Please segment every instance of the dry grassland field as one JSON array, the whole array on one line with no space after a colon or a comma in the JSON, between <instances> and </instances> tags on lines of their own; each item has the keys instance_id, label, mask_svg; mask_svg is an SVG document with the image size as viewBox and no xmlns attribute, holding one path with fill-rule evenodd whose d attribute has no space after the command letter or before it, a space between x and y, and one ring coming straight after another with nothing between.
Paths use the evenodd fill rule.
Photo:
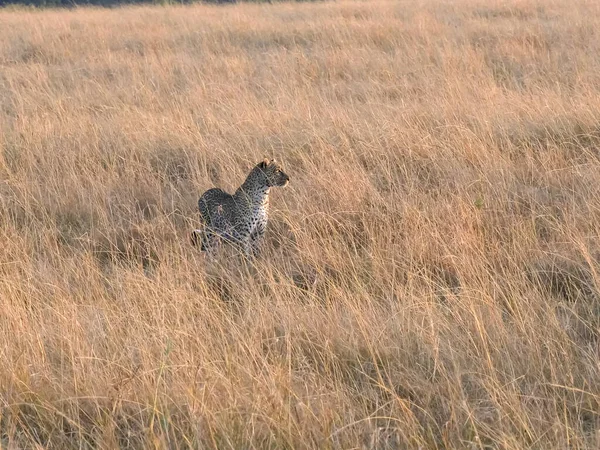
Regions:
<instances>
[{"instance_id":1,"label":"dry grassland field","mask_svg":"<svg viewBox=\"0 0 600 450\"><path fill-rule=\"evenodd\" d=\"M0 440L2 449L170 448L175 449L599 449L600 441L600 3L590 0L342 1L337 2L174 6L60 10L2 9L0 15ZM271 191L272 216L264 255L249 262L226 247L212 261L190 243L190 231L199 226L197 199L213 185L232 192L263 157L277 158L291 178L289 186Z\"/></svg>"}]
</instances>

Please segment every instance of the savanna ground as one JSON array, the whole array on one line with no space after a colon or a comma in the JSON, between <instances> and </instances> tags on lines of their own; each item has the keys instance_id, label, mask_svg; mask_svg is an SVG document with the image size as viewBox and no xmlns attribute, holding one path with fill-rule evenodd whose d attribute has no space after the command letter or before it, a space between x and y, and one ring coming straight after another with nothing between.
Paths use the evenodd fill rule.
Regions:
<instances>
[{"instance_id":1,"label":"savanna ground","mask_svg":"<svg viewBox=\"0 0 600 450\"><path fill-rule=\"evenodd\" d=\"M57 10L0 10L0 402L1 448L284 448L591 449L600 447L600 7L596 1L379 1L368 2ZM250 168L265 156L278 158L292 178L288 188L272 190L272 222L265 256L251 264L227 250L213 263L189 244L189 232L199 224L195 204L200 193L214 185L233 191Z\"/></svg>"}]
</instances>

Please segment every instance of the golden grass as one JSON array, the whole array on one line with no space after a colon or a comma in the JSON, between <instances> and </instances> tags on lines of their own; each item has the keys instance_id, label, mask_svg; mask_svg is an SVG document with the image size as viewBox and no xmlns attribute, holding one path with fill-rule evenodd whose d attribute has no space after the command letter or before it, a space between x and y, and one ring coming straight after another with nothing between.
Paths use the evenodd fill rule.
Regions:
<instances>
[{"instance_id":1,"label":"golden grass","mask_svg":"<svg viewBox=\"0 0 600 450\"><path fill-rule=\"evenodd\" d=\"M370 2L95 9L0 12L0 392L1 448L361 448L578 449L600 447L600 107L600 5L594 1L378 0ZM252 166L265 156L278 158L292 178L289 187L272 191L273 216L266 255L253 265L226 252L213 264L189 244L189 232L197 225L196 200L205 189L217 185L232 192Z\"/></svg>"}]
</instances>

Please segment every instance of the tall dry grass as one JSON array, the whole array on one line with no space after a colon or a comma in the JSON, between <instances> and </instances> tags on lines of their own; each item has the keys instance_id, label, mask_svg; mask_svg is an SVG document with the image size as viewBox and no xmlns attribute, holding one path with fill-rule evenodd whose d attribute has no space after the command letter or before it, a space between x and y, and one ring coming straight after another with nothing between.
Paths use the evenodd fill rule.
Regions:
<instances>
[{"instance_id":1,"label":"tall dry grass","mask_svg":"<svg viewBox=\"0 0 600 450\"><path fill-rule=\"evenodd\" d=\"M600 447L600 58L600 6L594 1L374 1L370 2L101 9L0 11L0 402L1 448L284 448L591 449ZM252 264L226 251L212 264L189 244L189 231L197 225L196 202L201 192L215 184L230 191L240 184L251 166L266 156L278 158L292 178L289 188L272 191L273 214L266 256Z\"/></svg>"}]
</instances>

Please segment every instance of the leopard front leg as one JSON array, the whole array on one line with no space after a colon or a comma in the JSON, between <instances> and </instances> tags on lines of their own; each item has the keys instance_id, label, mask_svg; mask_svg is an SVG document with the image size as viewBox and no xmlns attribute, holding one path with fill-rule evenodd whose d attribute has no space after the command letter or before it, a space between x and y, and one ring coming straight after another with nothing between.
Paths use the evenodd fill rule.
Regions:
<instances>
[{"instance_id":1,"label":"leopard front leg","mask_svg":"<svg viewBox=\"0 0 600 450\"><path fill-rule=\"evenodd\" d=\"M261 221L257 223L254 229L250 235L249 244L249 254L255 257L259 257L264 238L266 227L266 221Z\"/></svg>"}]
</instances>

